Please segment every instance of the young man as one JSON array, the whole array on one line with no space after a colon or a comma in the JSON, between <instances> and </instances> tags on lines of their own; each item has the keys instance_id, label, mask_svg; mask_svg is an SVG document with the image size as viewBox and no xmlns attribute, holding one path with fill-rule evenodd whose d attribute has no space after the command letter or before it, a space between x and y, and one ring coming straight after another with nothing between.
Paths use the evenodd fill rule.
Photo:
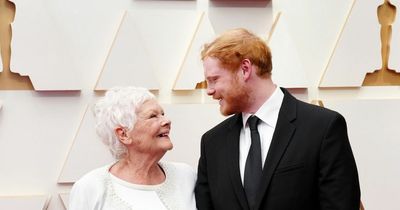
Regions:
<instances>
[{"instance_id":1,"label":"young man","mask_svg":"<svg viewBox=\"0 0 400 210\"><path fill-rule=\"evenodd\" d=\"M234 29L224 33L203 49L202 56L204 71L208 86L207 93L219 102L222 115L233 115L204 134L201 143L201 155L198 167L198 178L195 190L198 210L234 210L238 209L253 210L260 209L267 210L358 210L360 201L360 191L356 164L350 147L345 120L339 113L296 100L286 89L277 87L271 79L272 64L270 51L265 42L245 29Z\"/></svg>"}]
</instances>

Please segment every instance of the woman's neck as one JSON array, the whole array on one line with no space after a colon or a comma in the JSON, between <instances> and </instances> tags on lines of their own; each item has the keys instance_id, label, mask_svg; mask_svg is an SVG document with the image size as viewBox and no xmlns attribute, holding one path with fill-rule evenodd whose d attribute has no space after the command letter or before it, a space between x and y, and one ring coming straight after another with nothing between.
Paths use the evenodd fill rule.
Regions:
<instances>
[{"instance_id":1,"label":"woman's neck","mask_svg":"<svg viewBox=\"0 0 400 210\"><path fill-rule=\"evenodd\" d=\"M121 159L115 164L110 168L110 173L119 178L131 183L137 184L150 185L154 185L163 183L165 179L165 175L163 171L158 164L159 158L140 157L140 156L133 157L129 155Z\"/></svg>"}]
</instances>

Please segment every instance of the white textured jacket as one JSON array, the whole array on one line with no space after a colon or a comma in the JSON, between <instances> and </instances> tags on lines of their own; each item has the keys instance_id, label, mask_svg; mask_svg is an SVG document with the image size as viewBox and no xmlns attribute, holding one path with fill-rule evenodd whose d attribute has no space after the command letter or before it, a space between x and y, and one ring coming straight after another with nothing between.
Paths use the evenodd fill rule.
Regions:
<instances>
[{"instance_id":1,"label":"white textured jacket","mask_svg":"<svg viewBox=\"0 0 400 210\"><path fill-rule=\"evenodd\" d=\"M136 209L121 199L115 192L110 176L109 169L112 165L111 164L94 170L88 173L75 183L71 191L69 201L69 210L115 210ZM166 175L165 181L155 192L167 210L195 210L196 208L194 193L194 187L196 180L196 175L193 169L188 165L183 163L163 162L158 163L164 171Z\"/></svg>"}]
</instances>

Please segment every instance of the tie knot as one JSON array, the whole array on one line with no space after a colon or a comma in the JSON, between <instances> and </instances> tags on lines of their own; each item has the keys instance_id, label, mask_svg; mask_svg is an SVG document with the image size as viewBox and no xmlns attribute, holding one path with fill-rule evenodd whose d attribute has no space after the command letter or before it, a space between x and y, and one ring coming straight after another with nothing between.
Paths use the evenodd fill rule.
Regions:
<instances>
[{"instance_id":1,"label":"tie knot","mask_svg":"<svg viewBox=\"0 0 400 210\"><path fill-rule=\"evenodd\" d=\"M255 115L251 115L253 116L249 117L248 121L247 121L249 125L251 131L252 130L257 130L257 126L260 119L256 116Z\"/></svg>"}]
</instances>

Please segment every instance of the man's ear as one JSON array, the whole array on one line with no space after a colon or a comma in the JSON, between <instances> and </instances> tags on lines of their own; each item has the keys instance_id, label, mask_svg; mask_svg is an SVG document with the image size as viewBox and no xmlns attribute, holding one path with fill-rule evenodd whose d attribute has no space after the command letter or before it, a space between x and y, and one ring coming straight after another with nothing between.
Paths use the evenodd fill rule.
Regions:
<instances>
[{"instance_id":1,"label":"man's ear","mask_svg":"<svg viewBox=\"0 0 400 210\"><path fill-rule=\"evenodd\" d=\"M253 69L252 62L248 59L243 59L240 65L240 70L243 77L244 81L247 81L250 77L252 73Z\"/></svg>"},{"instance_id":2,"label":"man's ear","mask_svg":"<svg viewBox=\"0 0 400 210\"><path fill-rule=\"evenodd\" d=\"M131 138L129 138L126 132L127 132L125 128L121 127L118 127L114 129L115 134L121 143L125 144L129 144L131 140Z\"/></svg>"}]
</instances>

